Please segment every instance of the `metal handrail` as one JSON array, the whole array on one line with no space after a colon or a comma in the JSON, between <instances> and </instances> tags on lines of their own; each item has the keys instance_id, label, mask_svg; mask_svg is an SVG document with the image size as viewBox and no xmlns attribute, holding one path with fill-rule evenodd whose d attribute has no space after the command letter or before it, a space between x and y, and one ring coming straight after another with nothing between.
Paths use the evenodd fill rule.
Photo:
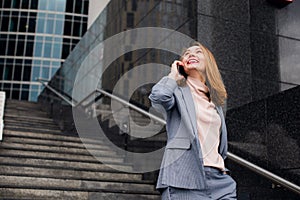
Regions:
<instances>
[{"instance_id":1,"label":"metal handrail","mask_svg":"<svg viewBox=\"0 0 300 200\"><path fill-rule=\"evenodd\" d=\"M290 190L298 194L300 194L300 187L297 185L275 174L256 165L232 153L228 152L227 153L227 157L231 160L237 163L266 178L280 185L285 187ZM144 115L145 115L150 118L165 125L166 125L166 121L130 103L102 89L96 89L96 90L92 92L89 96L89 97L96 92L102 93L103 94L119 102ZM80 102L76 105L72 102L67 99L53 88L47 85L44 86L48 88L68 103L73 107L78 106L78 104L82 103L82 101Z\"/></svg>"},{"instance_id":2,"label":"metal handrail","mask_svg":"<svg viewBox=\"0 0 300 200\"><path fill-rule=\"evenodd\" d=\"M42 84L47 88L50 90L65 101L73 107L75 106L75 103L74 102L69 100L60 93L53 88L44 82L48 82L48 80L40 79L40 78L36 80L38 81Z\"/></svg>"},{"instance_id":3,"label":"metal handrail","mask_svg":"<svg viewBox=\"0 0 300 200\"><path fill-rule=\"evenodd\" d=\"M265 177L270 180L274 181L276 183L285 187L298 194L300 194L300 186L297 185L275 174L256 165L240 157L229 152L228 151L227 157L228 155L228 158L237 163L259 174Z\"/></svg>"},{"instance_id":4,"label":"metal handrail","mask_svg":"<svg viewBox=\"0 0 300 200\"><path fill-rule=\"evenodd\" d=\"M123 104L140 113L147 116L152 119L163 124L164 125L166 125L166 121L146 111L124 100L123 99L116 96L110 93L105 91L105 90L100 89L96 89L96 91L101 93Z\"/></svg>"}]
</instances>

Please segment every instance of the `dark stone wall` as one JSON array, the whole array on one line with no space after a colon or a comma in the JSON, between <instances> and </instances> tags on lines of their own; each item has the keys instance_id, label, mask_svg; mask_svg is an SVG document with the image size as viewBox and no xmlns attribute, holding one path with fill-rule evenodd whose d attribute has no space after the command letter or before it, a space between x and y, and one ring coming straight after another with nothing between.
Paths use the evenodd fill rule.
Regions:
<instances>
[{"instance_id":1,"label":"dark stone wall","mask_svg":"<svg viewBox=\"0 0 300 200\"><path fill-rule=\"evenodd\" d=\"M300 27L298 26L300 19L298 12L300 6L300 2L294 2L283 8L279 8L263 0L233 0L229 1L213 0L199 0L197 8L198 22L197 30L198 34L198 40L208 47L214 53L223 77L229 96L227 104L228 109L235 108L253 101L265 98L279 92L299 85L300 75L295 75L296 73L300 74L298 57L300 53L299 45L299 37Z\"/></svg>"}]
</instances>

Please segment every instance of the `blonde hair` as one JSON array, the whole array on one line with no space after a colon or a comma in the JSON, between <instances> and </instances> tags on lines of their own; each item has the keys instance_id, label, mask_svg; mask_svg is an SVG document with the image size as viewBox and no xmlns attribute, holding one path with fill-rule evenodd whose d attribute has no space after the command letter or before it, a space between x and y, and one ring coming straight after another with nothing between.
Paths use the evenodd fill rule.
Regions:
<instances>
[{"instance_id":1,"label":"blonde hair","mask_svg":"<svg viewBox=\"0 0 300 200\"><path fill-rule=\"evenodd\" d=\"M227 97L227 93L219 70L215 59L212 53L204 46L200 43L199 42L195 42L190 46L198 46L201 48L206 59L206 83L209 89L210 95L211 100L217 105L224 105Z\"/></svg>"}]
</instances>

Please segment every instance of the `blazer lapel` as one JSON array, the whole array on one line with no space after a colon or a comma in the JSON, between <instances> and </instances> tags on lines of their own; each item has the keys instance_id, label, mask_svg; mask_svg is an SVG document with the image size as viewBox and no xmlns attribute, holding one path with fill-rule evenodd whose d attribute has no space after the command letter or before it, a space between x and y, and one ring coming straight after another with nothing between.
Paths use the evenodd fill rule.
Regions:
<instances>
[{"instance_id":1,"label":"blazer lapel","mask_svg":"<svg viewBox=\"0 0 300 200\"><path fill-rule=\"evenodd\" d=\"M182 92L182 96L185 108L186 108L186 111L188 114L190 121L191 122L194 133L195 136L198 137L197 130L196 113L196 112L192 95L190 91L189 87L185 86L186 87L180 87L180 89Z\"/></svg>"}]
</instances>

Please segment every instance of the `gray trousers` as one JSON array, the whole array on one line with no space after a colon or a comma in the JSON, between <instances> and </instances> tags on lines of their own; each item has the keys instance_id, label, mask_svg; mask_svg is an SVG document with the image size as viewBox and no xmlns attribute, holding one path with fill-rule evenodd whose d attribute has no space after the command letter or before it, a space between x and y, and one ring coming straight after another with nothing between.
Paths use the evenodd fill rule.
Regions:
<instances>
[{"instance_id":1,"label":"gray trousers","mask_svg":"<svg viewBox=\"0 0 300 200\"><path fill-rule=\"evenodd\" d=\"M224 173L217 169L209 167L205 167L206 181L207 184L205 189L201 190L183 189L182 188L168 187L162 192L162 200L206 200L210 199L217 200L230 200L237 199L236 194L236 182L232 179L230 175Z\"/></svg>"}]
</instances>

